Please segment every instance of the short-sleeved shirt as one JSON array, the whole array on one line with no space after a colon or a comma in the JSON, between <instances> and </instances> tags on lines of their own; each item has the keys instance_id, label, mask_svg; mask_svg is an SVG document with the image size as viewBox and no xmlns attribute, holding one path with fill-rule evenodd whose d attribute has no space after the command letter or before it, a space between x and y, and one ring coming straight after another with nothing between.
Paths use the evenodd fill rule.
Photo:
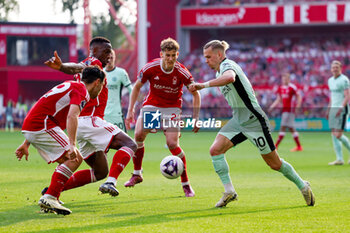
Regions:
<instances>
[{"instance_id":1,"label":"short-sleeved shirt","mask_svg":"<svg viewBox=\"0 0 350 233\"><path fill-rule=\"evenodd\" d=\"M350 85L349 86L349 81L348 77L343 74L342 74L336 78L333 75L332 77L328 79L328 84L331 94L331 107L342 107L343 102L345 97L344 94L344 90L349 89Z\"/></svg>"},{"instance_id":2,"label":"short-sleeved shirt","mask_svg":"<svg viewBox=\"0 0 350 233\"><path fill-rule=\"evenodd\" d=\"M265 114L261 108L255 96L255 93L250 82L241 68L238 64L231 60L225 58L221 63L219 72L215 73L217 78L222 75L225 71L232 70L236 73L235 82L226 84L225 86L221 86L220 90L229 104L233 111L233 116L239 124L242 124L258 114L260 116L265 116Z\"/></svg>"},{"instance_id":3,"label":"short-sleeved shirt","mask_svg":"<svg viewBox=\"0 0 350 233\"><path fill-rule=\"evenodd\" d=\"M131 89L131 82L127 73L124 69L117 67L116 67L111 71L106 71L105 69L107 79L108 95L107 105L105 111L105 119L110 122L115 123L110 120L120 117L122 114L121 98L122 94L123 87L129 88L128 89L130 93Z\"/></svg>"},{"instance_id":4,"label":"short-sleeved shirt","mask_svg":"<svg viewBox=\"0 0 350 233\"><path fill-rule=\"evenodd\" d=\"M187 86L193 82L193 78L191 74L183 64L176 62L172 71L167 72L163 70L162 65L162 59L158 58L148 63L143 67L139 73L138 78L143 84L149 81L150 85L150 89L143 103L143 106L148 105L167 108L174 107L181 108L182 104L182 97L183 91L182 89L185 84Z\"/></svg>"},{"instance_id":5,"label":"short-sleeved shirt","mask_svg":"<svg viewBox=\"0 0 350 233\"><path fill-rule=\"evenodd\" d=\"M36 131L47 130L59 126L63 131L66 127L67 117L69 109L71 104L79 105L81 110L90 99L90 97L84 83L80 82L71 81L67 81L63 83L58 85L53 88L40 98L36 104L32 108L27 115L24 120L22 128L22 131Z\"/></svg>"},{"instance_id":6,"label":"short-sleeved shirt","mask_svg":"<svg viewBox=\"0 0 350 233\"><path fill-rule=\"evenodd\" d=\"M89 101L84 108L81 113L80 116L96 116L101 118L102 120L104 117L104 112L107 104L108 94L107 82L105 82L105 84L102 89L101 92L98 97ZM102 64L97 58L93 57L89 57L87 58L80 63L82 63L87 66L95 66L93 65L100 67L102 70ZM81 80L81 74L77 74L76 76L75 74L75 79L79 81Z\"/></svg>"},{"instance_id":7,"label":"short-sleeved shirt","mask_svg":"<svg viewBox=\"0 0 350 233\"><path fill-rule=\"evenodd\" d=\"M282 111L283 112L292 112L292 105L293 97L297 95L297 87L293 84L289 83L288 85L282 85L278 87L277 93L281 98L283 106Z\"/></svg>"}]
</instances>

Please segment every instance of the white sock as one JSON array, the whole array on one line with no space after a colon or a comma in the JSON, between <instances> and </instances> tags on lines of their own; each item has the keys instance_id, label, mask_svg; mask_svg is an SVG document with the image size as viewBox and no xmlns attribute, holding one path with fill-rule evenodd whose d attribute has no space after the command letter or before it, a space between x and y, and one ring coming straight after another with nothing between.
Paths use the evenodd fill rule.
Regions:
<instances>
[{"instance_id":1,"label":"white sock","mask_svg":"<svg viewBox=\"0 0 350 233\"><path fill-rule=\"evenodd\" d=\"M112 177L108 177L106 183L113 183L115 186L117 181L116 178Z\"/></svg>"},{"instance_id":2,"label":"white sock","mask_svg":"<svg viewBox=\"0 0 350 233\"><path fill-rule=\"evenodd\" d=\"M232 184L232 182L226 184L224 184L225 192L230 193L235 192L235 190Z\"/></svg>"},{"instance_id":3,"label":"white sock","mask_svg":"<svg viewBox=\"0 0 350 233\"><path fill-rule=\"evenodd\" d=\"M142 170L134 170L133 174L136 175L137 175L141 176L142 174Z\"/></svg>"}]
</instances>

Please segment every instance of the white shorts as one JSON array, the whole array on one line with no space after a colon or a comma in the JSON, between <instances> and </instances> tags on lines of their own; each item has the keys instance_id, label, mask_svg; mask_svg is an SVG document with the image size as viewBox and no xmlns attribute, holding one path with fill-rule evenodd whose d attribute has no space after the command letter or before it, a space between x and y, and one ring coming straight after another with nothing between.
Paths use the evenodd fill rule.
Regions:
<instances>
[{"instance_id":1,"label":"white shorts","mask_svg":"<svg viewBox=\"0 0 350 233\"><path fill-rule=\"evenodd\" d=\"M110 144L114 136L118 134L121 130L116 126L98 117L85 116L83 117L79 117L78 122L77 140L79 147L79 149L84 159L86 159L93 154L98 151L102 151L107 152Z\"/></svg>"},{"instance_id":2,"label":"white shorts","mask_svg":"<svg viewBox=\"0 0 350 233\"><path fill-rule=\"evenodd\" d=\"M67 136L61 128L57 126L51 129L43 131L31 132L33 131L22 131L22 133L27 140L37 149L39 153L42 157L47 163L52 163L57 161L61 157L62 157L69 148L69 140Z\"/></svg>"},{"instance_id":3,"label":"white shorts","mask_svg":"<svg viewBox=\"0 0 350 233\"><path fill-rule=\"evenodd\" d=\"M141 110L139 117L143 118L144 114L144 112L156 112L158 109L161 114L160 119L160 128L156 128L165 130L169 128L180 128L178 124L172 124L171 122L179 121L181 118L181 114L182 112L180 108L171 107L169 108L163 108L150 105L144 105ZM143 119L143 124L145 128L145 119Z\"/></svg>"},{"instance_id":4,"label":"white shorts","mask_svg":"<svg viewBox=\"0 0 350 233\"><path fill-rule=\"evenodd\" d=\"M294 123L295 125L295 114L290 112L284 112L282 113L281 122L281 126L285 126L291 128L295 128Z\"/></svg>"}]
</instances>

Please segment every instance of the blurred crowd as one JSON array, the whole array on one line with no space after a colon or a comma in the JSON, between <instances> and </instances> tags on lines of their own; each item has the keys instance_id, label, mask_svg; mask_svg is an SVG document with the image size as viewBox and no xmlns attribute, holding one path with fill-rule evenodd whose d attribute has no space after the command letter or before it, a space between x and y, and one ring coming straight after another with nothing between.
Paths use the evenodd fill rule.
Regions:
<instances>
[{"instance_id":1,"label":"blurred crowd","mask_svg":"<svg viewBox=\"0 0 350 233\"><path fill-rule=\"evenodd\" d=\"M337 59L343 63L343 73L350 78L350 41L345 37L334 36L332 37L313 37L274 39L246 39L227 41L230 45L230 49L227 52L227 56L239 64L252 84L259 102L263 109L268 113L269 117L279 117L281 112L279 108L274 109L273 112L267 112L268 108L276 98L276 92L281 80L281 74L285 72L290 72L291 82L297 86L303 98L302 107L297 112L297 117L306 118L325 118L327 107L329 100L329 91L327 85L328 78L332 76L330 69L330 64L332 60ZM201 90L202 106L201 113L203 118L213 117L217 118L222 117L231 117L232 111L223 96L217 88L208 88ZM0 128L6 128L8 131L15 127L20 127L27 112L33 104L32 100L28 100L22 101L20 97L18 102L8 101L0 110ZM190 71L197 82L204 82L215 78L215 72L208 67L202 54L202 49L198 49L193 51L185 56L181 61ZM190 115L192 111L192 96L185 87L184 89L183 102L183 115ZM140 109L143 99L147 95L149 88L148 84L142 87L138 101L136 105L136 109ZM122 98L123 112L126 113L129 95L124 95Z\"/></svg>"},{"instance_id":2,"label":"blurred crowd","mask_svg":"<svg viewBox=\"0 0 350 233\"><path fill-rule=\"evenodd\" d=\"M293 3L297 3L312 2L310 3L320 2L343 1L341 0L326 0L328 1L322 0L183 0L181 5L188 6L203 6L224 5L236 5L236 6L248 4L260 4L275 3L280 4Z\"/></svg>"},{"instance_id":3,"label":"blurred crowd","mask_svg":"<svg viewBox=\"0 0 350 233\"><path fill-rule=\"evenodd\" d=\"M34 104L36 102L27 100L23 103L21 97L19 97L17 102L11 101L13 100L8 100L5 106L0 106L0 128L3 128L7 131L14 131L14 128L21 128L22 126L23 121L27 113Z\"/></svg>"}]
</instances>

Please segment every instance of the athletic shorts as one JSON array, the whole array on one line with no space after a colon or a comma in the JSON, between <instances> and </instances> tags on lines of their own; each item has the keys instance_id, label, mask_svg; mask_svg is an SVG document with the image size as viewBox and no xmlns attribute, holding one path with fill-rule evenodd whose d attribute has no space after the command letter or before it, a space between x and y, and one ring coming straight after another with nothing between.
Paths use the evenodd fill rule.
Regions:
<instances>
[{"instance_id":1,"label":"athletic shorts","mask_svg":"<svg viewBox=\"0 0 350 233\"><path fill-rule=\"evenodd\" d=\"M154 106L149 105L145 105L147 106L142 107L139 118L140 117L143 118L144 114L147 114L147 112L156 112L157 110L161 113L160 120L160 128L164 130L168 129L169 128L175 128L180 129L179 124L173 123L179 121L181 118L181 114L182 112L180 108L162 108Z\"/></svg>"},{"instance_id":2,"label":"athletic shorts","mask_svg":"<svg viewBox=\"0 0 350 233\"><path fill-rule=\"evenodd\" d=\"M260 115L259 119L255 116L243 124L239 124L233 117L220 129L219 133L229 139L235 146L240 143L248 139L252 144L256 146L261 154L267 154L275 150L275 146L272 139L270 131L270 127L268 119Z\"/></svg>"},{"instance_id":3,"label":"athletic shorts","mask_svg":"<svg viewBox=\"0 0 350 233\"><path fill-rule=\"evenodd\" d=\"M22 131L22 133L27 140L36 148L41 156L47 163L51 163L55 162L65 154L69 149L69 141L68 137L61 128L57 126L51 129L43 131Z\"/></svg>"},{"instance_id":4,"label":"athletic shorts","mask_svg":"<svg viewBox=\"0 0 350 233\"><path fill-rule=\"evenodd\" d=\"M285 126L291 128L295 128L295 114L290 112L284 112L282 113L281 122L281 126Z\"/></svg>"},{"instance_id":5,"label":"athletic shorts","mask_svg":"<svg viewBox=\"0 0 350 233\"><path fill-rule=\"evenodd\" d=\"M110 123L114 124L115 125L119 127L122 131L127 132L125 124L124 117L123 115L119 115L119 116L110 117L110 118L106 116L105 115L105 120Z\"/></svg>"},{"instance_id":6,"label":"athletic shorts","mask_svg":"<svg viewBox=\"0 0 350 233\"><path fill-rule=\"evenodd\" d=\"M84 159L86 159L93 154L98 151L102 151L107 152L110 144L114 136L122 131L116 126L98 117L85 116L83 117L79 117L78 122L77 140L79 147L79 149Z\"/></svg>"},{"instance_id":7,"label":"athletic shorts","mask_svg":"<svg viewBox=\"0 0 350 233\"><path fill-rule=\"evenodd\" d=\"M347 108L344 108L340 115L337 117L336 118L336 113L338 109L336 108L332 108L329 113L328 120L330 130L331 129L339 129L344 130L345 128L348 117L348 112Z\"/></svg>"}]
</instances>

